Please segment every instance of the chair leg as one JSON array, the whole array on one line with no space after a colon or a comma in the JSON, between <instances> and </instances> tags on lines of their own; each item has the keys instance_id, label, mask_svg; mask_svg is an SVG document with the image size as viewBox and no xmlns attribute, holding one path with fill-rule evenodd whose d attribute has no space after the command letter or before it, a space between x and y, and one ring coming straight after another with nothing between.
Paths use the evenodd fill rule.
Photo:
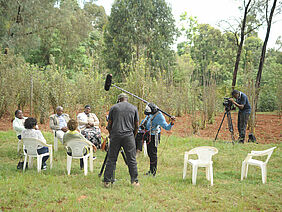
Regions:
<instances>
[{"instance_id":1,"label":"chair leg","mask_svg":"<svg viewBox=\"0 0 282 212\"><path fill-rule=\"evenodd\" d=\"M39 155L37 157L37 169L39 173L41 171L42 161L42 157L43 156Z\"/></svg>"},{"instance_id":2,"label":"chair leg","mask_svg":"<svg viewBox=\"0 0 282 212\"><path fill-rule=\"evenodd\" d=\"M145 140L144 144L143 149L144 147L144 156L147 156L147 144Z\"/></svg>"},{"instance_id":3,"label":"chair leg","mask_svg":"<svg viewBox=\"0 0 282 212\"><path fill-rule=\"evenodd\" d=\"M86 177L88 170L88 157L83 157L84 167L84 174ZM93 160L93 159L92 158L92 160Z\"/></svg>"},{"instance_id":4,"label":"chair leg","mask_svg":"<svg viewBox=\"0 0 282 212\"><path fill-rule=\"evenodd\" d=\"M67 172L69 176L70 174L71 169L72 157L71 156L67 155Z\"/></svg>"},{"instance_id":5,"label":"chair leg","mask_svg":"<svg viewBox=\"0 0 282 212\"><path fill-rule=\"evenodd\" d=\"M26 168L27 158L29 156L25 155L23 169L24 172Z\"/></svg>"},{"instance_id":6,"label":"chair leg","mask_svg":"<svg viewBox=\"0 0 282 212\"><path fill-rule=\"evenodd\" d=\"M185 179L187 171L188 157L188 155L185 151L184 158L184 162L183 175L183 179Z\"/></svg>"},{"instance_id":7,"label":"chair leg","mask_svg":"<svg viewBox=\"0 0 282 212\"><path fill-rule=\"evenodd\" d=\"M196 185L197 171L198 167L196 165L192 165L192 184L195 185Z\"/></svg>"},{"instance_id":8,"label":"chair leg","mask_svg":"<svg viewBox=\"0 0 282 212\"><path fill-rule=\"evenodd\" d=\"M33 157L29 157L29 165L28 163L29 168L32 168L33 166Z\"/></svg>"},{"instance_id":9,"label":"chair leg","mask_svg":"<svg viewBox=\"0 0 282 212\"><path fill-rule=\"evenodd\" d=\"M20 150L21 140L18 140L18 145L17 150L18 154Z\"/></svg>"},{"instance_id":10,"label":"chair leg","mask_svg":"<svg viewBox=\"0 0 282 212\"><path fill-rule=\"evenodd\" d=\"M246 164L245 169L245 178L247 178L248 170L248 166L250 165Z\"/></svg>"},{"instance_id":11,"label":"chair leg","mask_svg":"<svg viewBox=\"0 0 282 212\"><path fill-rule=\"evenodd\" d=\"M245 162L242 162L241 175L241 181L242 181L245 175L245 169L246 165Z\"/></svg>"},{"instance_id":12,"label":"chair leg","mask_svg":"<svg viewBox=\"0 0 282 212\"><path fill-rule=\"evenodd\" d=\"M209 175L211 183L211 186L213 186L213 167L211 164L209 167Z\"/></svg>"},{"instance_id":13,"label":"chair leg","mask_svg":"<svg viewBox=\"0 0 282 212\"><path fill-rule=\"evenodd\" d=\"M54 151L58 151L58 139L55 135L54 138Z\"/></svg>"},{"instance_id":14,"label":"chair leg","mask_svg":"<svg viewBox=\"0 0 282 212\"><path fill-rule=\"evenodd\" d=\"M210 181L210 171L209 167L206 167L206 179Z\"/></svg>"},{"instance_id":15,"label":"chair leg","mask_svg":"<svg viewBox=\"0 0 282 212\"><path fill-rule=\"evenodd\" d=\"M266 171L267 173L266 166L262 165L264 166L261 166L262 179L262 183L265 184L266 182L267 175Z\"/></svg>"}]
</instances>

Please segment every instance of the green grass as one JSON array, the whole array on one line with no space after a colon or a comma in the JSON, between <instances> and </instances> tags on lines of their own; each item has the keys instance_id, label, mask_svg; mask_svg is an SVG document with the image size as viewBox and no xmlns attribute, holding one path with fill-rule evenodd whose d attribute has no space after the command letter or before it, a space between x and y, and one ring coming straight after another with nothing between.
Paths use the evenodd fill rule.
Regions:
<instances>
[{"instance_id":1,"label":"green grass","mask_svg":"<svg viewBox=\"0 0 282 212\"><path fill-rule=\"evenodd\" d=\"M53 169L38 174L36 170L36 160L32 169L29 169L24 173L15 169L19 159L16 153L17 143L14 131L0 132L0 211L10 210L15 211L23 210L30 211L136 211L244 211L248 210L273 211L282 211L281 191L282 161L280 150L281 144L271 145L252 144L234 145L221 142L213 143L212 141L195 138L162 137L159 149L158 177L147 177L143 175L148 169L149 163L148 158L141 155L137 158L140 184L141 188L132 188L127 168L120 154L117 164L116 176L117 182L109 189L104 188L98 175L105 156L104 152L98 151L96 154L97 158L94 162L94 172L84 176L83 171L79 167L79 160L73 160L70 177L66 171L66 155L62 145L59 146L59 151L54 153ZM205 179L205 173L203 168L199 168L196 187L191 184L191 167L188 166L187 178L183 181L182 174L184 152L192 148L205 145L215 146L220 152L213 157L214 165L214 186L210 186L209 182ZM261 171L255 167L250 167L247 180L240 181L241 162L251 150L263 150L273 146L277 146L268 164L268 182L264 185L261 180ZM43 133L48 143L53 143L52 133Z\"/></svg>"}]
</instances>

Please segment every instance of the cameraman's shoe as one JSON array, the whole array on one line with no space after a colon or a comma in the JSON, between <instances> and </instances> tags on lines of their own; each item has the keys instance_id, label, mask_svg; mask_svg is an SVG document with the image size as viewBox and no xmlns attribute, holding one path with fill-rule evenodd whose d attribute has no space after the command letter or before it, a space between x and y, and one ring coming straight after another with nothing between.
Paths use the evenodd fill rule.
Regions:
<instances>
[{"instance_id":1,"label":"cameraman's shoe","mask_svg":"<svg viewBox=\"0 0 282 212\"><path fill-rule=\"evenodd\" d=\"M244 144L244 139L239 139L238 143L241 144L239 143Z\"/></svg>"}]
</instances>

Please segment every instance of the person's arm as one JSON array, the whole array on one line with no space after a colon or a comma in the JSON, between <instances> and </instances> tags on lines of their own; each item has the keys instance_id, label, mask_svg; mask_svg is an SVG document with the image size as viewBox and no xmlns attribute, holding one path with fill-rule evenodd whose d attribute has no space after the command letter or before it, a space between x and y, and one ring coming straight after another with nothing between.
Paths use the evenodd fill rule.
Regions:
<instances>
[{"instance_id":1,"label":"person's arm","mask_svg":"<svg viewBox=\"0 0 282 212\"><path fill-rule=\"evenodd\" d=\"M170 130L174 124L175 118L176 117L172 117L171 120L172 121L168 124L165 119L165 118L162 114L158 114L160 115L157 115L157 117L154 117L159 119L158 122L160 126L166 130Z\"/></svg>"},{"instance_id":2,"label":"person's arm","mask_svg":"<svg viewBox=\"0 0 282 212\"><path fill-rule=\"evenodd\" d=\"M49 125L52 130L60 130L60 126L59 125L55 125L54 121L55 123L55 117L51 116L50 118Z\"/></svg>"},{"instance_id":3,"label":"person's arm","mask_svg":"<svg viewBox=\"0 0 282 212\"><path fill-rule=\"evenodd\" d=\"M135 138L138 132L138 130L139 122L138 124L139 120L139 117L137 107L135 111L134 122L134 134Z\"/></svg>"},{"instance_id":4,"label":"person's arm","mask_svg":"<svg viewBox=\"0 0 282 212\"><path fill-rule=\"evenodd\" d=\"M242 104L238 104L233 98L228 99L236 106L241 110L243 110L244 106L246 103L247 102L243 99L244 100L240 103ZM243 98L242 96L241 98Z\"/></svg>"},{"instance_id":5,"label":"person's arm","mask_svg":"<svg viewBox=\"0 0 282 212\"><path fill-rule=\"evenodd\" d=\"M19 122L17 122L19 121L15 119L13 122L13 129L17 132L21 132L25 129L23 125L22 127Z\"/></svg>"},{"instance_id":6,"label":"person's arm","mask_svg":"<svg viewBox=\"0 0 282 212\"><path fill-rule=\"evenodd\" d=\"M93 113L92 114L94 121L94 123L92 123L94 127L100 128L99 127L99 120L97 116Z\"/></svg>"}]
</instances>

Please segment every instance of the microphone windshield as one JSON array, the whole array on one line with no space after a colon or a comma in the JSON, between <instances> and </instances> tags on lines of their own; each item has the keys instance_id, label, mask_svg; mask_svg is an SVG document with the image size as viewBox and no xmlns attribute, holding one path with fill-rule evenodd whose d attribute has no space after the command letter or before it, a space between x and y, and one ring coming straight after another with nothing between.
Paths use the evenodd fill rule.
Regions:
<instances>
[{"instance_id":1,"label":"microphone windshield","mask_svg":"<svg viewBox=\"0 0 282 212\"><path fill-rule=\"evenodd\" d=\"M112 83L112 74L107 74L107 75L104 88L107 92L109 90Z\"/></svg>"}]
</instances>

